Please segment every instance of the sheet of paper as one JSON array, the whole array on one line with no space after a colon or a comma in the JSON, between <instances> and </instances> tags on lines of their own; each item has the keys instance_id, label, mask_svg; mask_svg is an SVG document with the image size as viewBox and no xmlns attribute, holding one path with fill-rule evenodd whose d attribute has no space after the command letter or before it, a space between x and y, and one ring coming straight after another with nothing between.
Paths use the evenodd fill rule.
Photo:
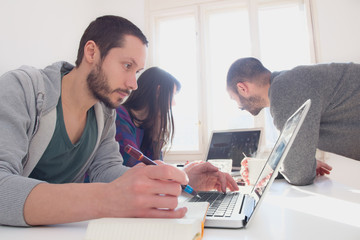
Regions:
<instances>
[{"instance_id":1,"label":"sheet of paper","mask_svg":"<svg viewBox=\"0 0 360 240\"><path fill-rule=\"evenodd\" d=\"M230 174L232 170L233 159L208 159L207 161L214 165L214 166L218 167L220 171L225 172Z\"/></svg>"},{"instance_id":2,"label":"sheet of paper","mask_svg":"<svg viewBox=\"0 0 360 240\"><path fill-rule=\"evenodd\" d=\"M120 239L133 240L141 240L145 239L152 240L198 240L202 238L203 232L203 226L208 205L208 203L181 202L178 207L187 206L188 211L185 217L180 219L167 219L145 218L103 218L90 221L87 230L85 240L116 240Z\"/></svg>"}]
</instances>

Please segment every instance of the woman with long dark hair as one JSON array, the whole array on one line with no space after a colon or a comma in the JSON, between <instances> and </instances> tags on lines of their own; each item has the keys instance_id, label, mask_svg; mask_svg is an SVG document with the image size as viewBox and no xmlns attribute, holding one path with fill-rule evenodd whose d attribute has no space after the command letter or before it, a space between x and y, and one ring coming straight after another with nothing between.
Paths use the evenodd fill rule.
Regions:
<instances>
[{"instance_id":1,"label":"woman with long dark hair","mask_svg":"<svg viewBox=\"0 0 360 240\"><path fill-rule=\"evenodd\" d=\"M154 159L162 159L162 153L170 148L174 134L174 123L172 111L172 106L174 103L174 95L181 90L181 83L173 76L167 72L157 67L152 67L142 73L138 80L138 89L132 92L124 104L117 108L117 115L116 122L117 130L116 139L119 143L120 147L120 151L124 159L124 164L131 167L140 162L133 158L124 151L124 147L129 144L141 150L148 157Z\"/></svg>"},{"instance_id":2,"label":"woman with long dark hair","mask_svg":"<svg viewBox=\"0 0 360 240\"><path fill-rule=\"evenodd\" d=\"M174 121L172 111L172 107L174 104L174 95L180 91L181 85L179 81L173 76L167 72L157 67L152 67L143 72L138 80L138 89L132 92L124 104L117 108L116 128L116 140L119 142L120 150L124 160L123 164L127 166L132 167L140 162L124 151L124 147L128 144L142 151L144 155L155 160L162 160L163 153L170 149L174 133ZM210 190L215 189L226 192L226 187L232 191L238 189L237 184L229 174L220 171L214 166L208 162L204 163L190 163L184 169L189 178L189 184L196 190Z\"/></svg>"}]
</instances>

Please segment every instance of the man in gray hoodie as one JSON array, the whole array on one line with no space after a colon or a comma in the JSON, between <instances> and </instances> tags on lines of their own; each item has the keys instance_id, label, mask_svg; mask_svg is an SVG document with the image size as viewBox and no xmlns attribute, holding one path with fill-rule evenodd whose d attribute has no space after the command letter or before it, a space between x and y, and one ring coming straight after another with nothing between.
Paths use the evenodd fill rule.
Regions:
<instances>
[{"instance_id":1,"label":"man in gray hoodie","mask_svg":"<svg viewBox=\"0 0 360 240\"><path fill-rule=\"evenodd\" d=\"M352 63L341 63L321 64L309 66L298 66L291 70L278 72L271 72L263 66L259 60L251 57L236 60L229 69L227 77L227 89L231 98L236 101L240 109L249 111L252 115L257 115L263 108L270 107L270 111L277 129L281 129L290 115L303 103L310 98L312 102L311 107L305 120L284 162L281 172L288 182L297 185L304 185L311 184L317 175L329 174L332 167L315 159L316 148L352 158L360 161L360 65Z\"/></svg>"},{"instance_id":2,"label":"man in gray hoodie","mask_svg":"<svg viewBox=\"0 0 360 240\"><path fill-rule=\"evenodd\" d=\"M169 165L148 166L142 165L129 169L122 165L122 160L115 137L115 108L124 101L131 91L137 89L136 74L144 68L147 48L147 39L137 27L126 19L115 16L102 16L92 22L85 31L80 43L75 67L65 62L56 63L41 70L26 66L6 73L0 77L0 160L0 224L18 226L40 225L72 222L104 217L154 217L173 218L185 216L186 211L183 207L175 210L181 189L181 184L187 184L189 180L185 172ZM235 190L237 186L230 176L219 172L213 165L196 165L189 178L198 179L215 178L214 185L221 185L223 189L229 188ZM87 172L91 183L82 183Z\"/></svg>"}]
</instances>

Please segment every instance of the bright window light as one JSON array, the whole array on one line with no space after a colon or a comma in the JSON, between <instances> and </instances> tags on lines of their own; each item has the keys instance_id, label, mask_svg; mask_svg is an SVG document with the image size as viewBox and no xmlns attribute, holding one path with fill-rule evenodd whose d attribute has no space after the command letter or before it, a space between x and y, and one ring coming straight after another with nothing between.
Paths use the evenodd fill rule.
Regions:
<instances>
[{"instance_id":1,"label":"bright window light","mask_svg":"<svg viewBox=\"0 0 360 240\"><path fill-rule=\"evenodd\" d=\"M240 57L251 56L251 48L249 24L249 19L247 9L236 9L233 8L219 11L212 11L208 13L208 37L207 35L208 48L205 52L209 54L206 58L208 65L206 73L206 78L210 85L207 92L209 131L216 129L219 130L226 129L247 128L255 126L253 118L249 113L240 111L235 101L231 100L226 90L226 77L228 69L233 62Z\"/></svg>"},{"instance_id":2,"label":"bright window light","mask_svg":"<svg viewBox=\"0 0 360 240\"><path fill-rule=\"evenodd\" d=\"M310 64L311 62L309 43L310 43L305 12L301 6L303 5L293 4L278 7L259 8L259 23L261 59L265 66L267 66L271 71L282 70L286 70L294 67L298 65Z\"/></svg>"},{"instance_id":3,"label":"bright window light","mask_svg":"<svg viewBox=\"0 0 360 240\"><path fill-rule=\"evenodd\" d=\"M166 70L176 77L182 84L181 92L176 96L176 104L173 108L175 124L175 137L170 153L178 160L200 159L204 158L209 133L213 130L233 129L257 127L264 127L266 147L270 147L274 144L278 134L268 109L255 118L246 111L239 110L235 101L231 100L226 90L226 75L231 64L239 58L253 56L259 58L270 71L286 70L296 66L311 63L311 55L310 50L311 44L306 14L304 10L304 3L292 0L286 1L269 0L265 1L251 1L257 3L248 5L249 1L216 1L209 3L190 0L180 6L174 2L162 0L150 1L154 10L149 12L153 20L151 27L153 34L152 44L155 51L150 63ZM167 2L166 7L161 3Z\"/></svg>"},{"instance_id":4,"label":"bright window light","mask_svg":"<svg viewBox=\"0 0 360 240\"><path fill-rule=\"evenodd\" d=\"M272 71L278 71L290 69L298 65L311 64L310 49L310 43L305 12L302 7L304 5L294 4L288 4L282 6L276 5L269 7L260 8L258 13L259 17L259 27L261 60L265 67ZM265 109L265 115L266 143L269 147L274 144L278 136L278 132L274 126L273 121L269 109Z\"/></svg>"},{"instance_id":5,"label":"bright window light","mask_svg":"<svg viewBox=\"0 0 360 240\"><path fill-rule=\"evenodd\" d=\"M175 123L175 135L171 151L195 151L199 149L199 113L198 107L199 101L198 96L198 70L197 59L195 18L192 16L180 16L176 18L166 19L159 21L159 32L157 46L158 65L162 68L170 73L180 81L182 85L181 91L175 96L176 104L173 108L174 119Z\"/></svg>"}]
</instances>

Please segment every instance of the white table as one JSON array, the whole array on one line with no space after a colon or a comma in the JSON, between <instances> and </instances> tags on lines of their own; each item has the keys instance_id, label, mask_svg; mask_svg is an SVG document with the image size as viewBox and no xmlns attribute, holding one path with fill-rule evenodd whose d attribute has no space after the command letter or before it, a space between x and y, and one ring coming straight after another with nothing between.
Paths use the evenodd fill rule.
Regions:
<instances>
[{"instance_id":1,"label":"white table","mask_svg":"<svg viewBox=\"0 0 360 240\"><path fill-rule=\"evenodd\" d=\"M293 240L302 239L313 239L360 240L360 181L359 177L360 169L360 161L350 160L340 156L330 154L325 158L326 162L333 166L333 170L330 176L322 177L317 178L313 185L299 187L290 185L283 180L276 180L251 223L246 229L231 230L227 229L205 229L204 240L215 240L232 239L236 240L267 239L289 239ZM0 226L0 240L80 240L84 238L88 222L79 222L77 223L40 227L26 228L10 227Z\"/></svg>"}]
</instances>

